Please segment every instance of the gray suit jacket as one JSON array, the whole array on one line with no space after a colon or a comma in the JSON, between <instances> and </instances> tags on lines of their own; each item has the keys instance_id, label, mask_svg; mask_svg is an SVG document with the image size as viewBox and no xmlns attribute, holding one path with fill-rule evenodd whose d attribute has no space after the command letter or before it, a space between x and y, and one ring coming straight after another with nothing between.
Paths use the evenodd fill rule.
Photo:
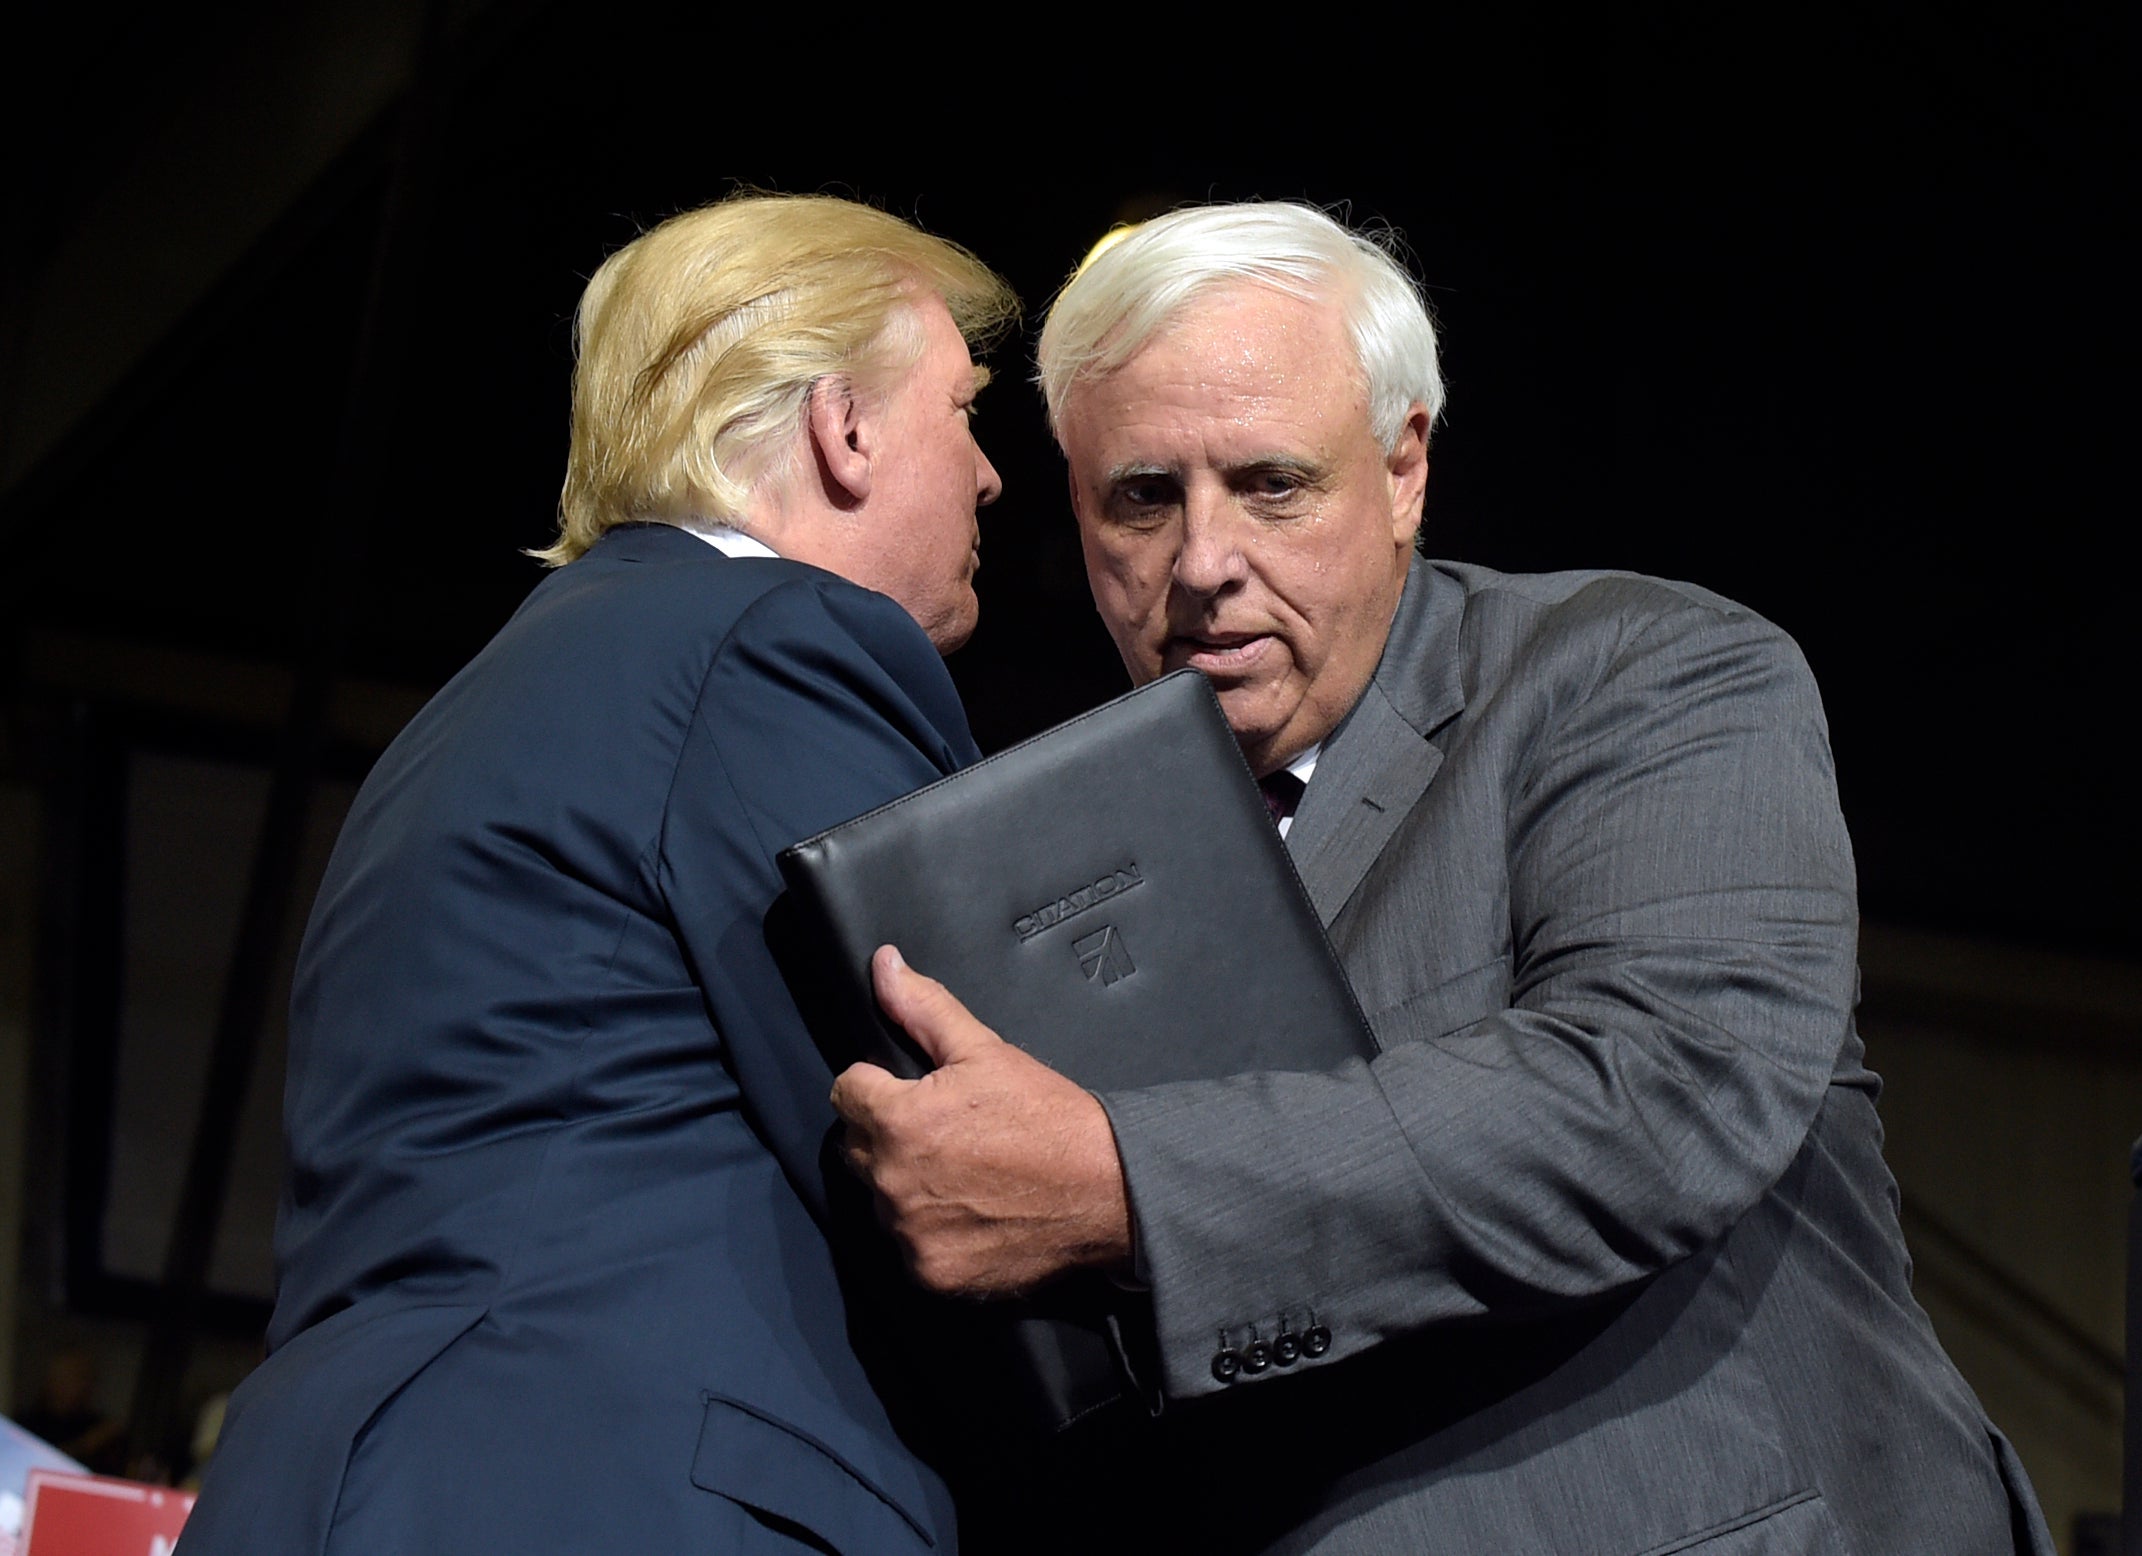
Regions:
<instances>
[{"instance_id":1,"label":"gray suit jacket","mask_svg":"<svg viewBox=\"0 0 2142 1556\"><path fill-rule=\"evenodd\" d=\"M2025 1478L1916 1306L1853 1006L1856 995L1856 885L1816 686L1791 640L1745 608L1691 587L1601 572L1525 577L1417 559L1374 683L1326 745L1288 841L1383 1048L1378 1059L1335 1074L1249 1076L1108 1095L1152 1292L1167 1413L1099 1474L1130 1497L1160 1496L1164 1527L1138 1523L1154 1549L1637 1555L1672 1551L1970 1555L2052 1549Z\"/></svg>"}]
</instances>

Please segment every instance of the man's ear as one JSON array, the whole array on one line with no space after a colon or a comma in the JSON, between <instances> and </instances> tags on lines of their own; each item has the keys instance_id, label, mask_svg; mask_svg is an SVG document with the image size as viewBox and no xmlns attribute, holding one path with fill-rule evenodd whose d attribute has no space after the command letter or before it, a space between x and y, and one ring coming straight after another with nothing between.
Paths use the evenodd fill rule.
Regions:
<instances>
[{"instance_id":1,"label":"man's ear","mask_svg":"<svg viewBox=\"0 0 2142 1556\"><path fill-rule=\"evenodd\" d=\"M1426 407L1416 401L1408 410L1397 439L1387 457L1387 474L1390 482L1394 540L1401 544L1411 545L1422 520L1429 462L1427 448L1430 421Z\"/></svg>"},{"instance_id":2,"label":"man's ear","mask_svg":"<svg viewBox=\"0 0 2142 1556\"><path fill-rule=\"evenodd\" d=\"M871 492L876 436L876 417L851 380L840 375L827 375L812 382L807 400L806 421L828 500L840 507L852 507L866 500Z\"/></svg>"}]
</instances>

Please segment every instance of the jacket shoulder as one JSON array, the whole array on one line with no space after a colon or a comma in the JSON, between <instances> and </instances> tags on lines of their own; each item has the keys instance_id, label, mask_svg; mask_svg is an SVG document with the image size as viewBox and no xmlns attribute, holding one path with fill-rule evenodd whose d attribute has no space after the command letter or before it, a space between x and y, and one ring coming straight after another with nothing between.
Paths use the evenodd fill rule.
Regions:
<instances>
[{"instance_id":1,"label":"jacket shoulder","mask_svg":"<svg viewBox=\"0 0 2142 1556\"><path fill-rule=\"evenodd\" d=\"M820 568L777 557L732 558L668 524L637 524L612 531L585 555L544 578L481 657L579 658L598 677L605 672L585 660L603 656L625 665L663 662L704 672L724 653L758 646L778 655L784 645L810 655L871 662L941 714L958 700L940 656L920 627L896 601Z\"/></svg>"},{"instance_id":2,"label":"jacket shoulder","mask_svg":"<svg viewBox=\"0 0 2142 1556\"><path fill-rule=\"evenodd\" d=\"M1697 584L1620 570L1582 569L1529 574L1503 572L1472 564L1437 560L1425 564L1461 590L1468 610L1501 611L1564 625L1598 621L1650 623L1667 616L1688 613L1769 625L1757 611Z\"/></svg>"},{"instance_id":3,"label":"jacket shoulder","mask_svg":"<svg viewBox=\"0 0 2142 1556\"><path fill-rule=\"evenodd\" d=\"M1807 674L1804 658L1791 636L1752 608L1699 585L1624 571L1574 570L1534 574L1504 573L1469 563L1431 562L1439 590L1458 597L1457 651L1472 686L1523 670L1538 672L1544 656L1572 671L1585 664L1601 677L1637 658L1734 644L1798 675Z\"/></svg>"}]
</instances>

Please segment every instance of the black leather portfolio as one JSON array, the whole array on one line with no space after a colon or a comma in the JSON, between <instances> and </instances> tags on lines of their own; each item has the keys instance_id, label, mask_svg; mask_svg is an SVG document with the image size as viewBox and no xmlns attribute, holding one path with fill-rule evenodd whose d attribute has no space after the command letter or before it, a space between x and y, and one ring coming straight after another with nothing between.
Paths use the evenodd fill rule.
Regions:
<instances>
[{"instance_id":1,"label":"black leather portfolio","mask_svg":"<svg viewBox=\"0 0 2142 1556\"><path fill-rule=\"evenodd\" d=\"M1375 1052L1374 1041L1207 680L1188 670L1169 675L943 780L783 851L778 861L788 886L776 948L817 1041L836 1071L862 1058L914 1078L928 1061L875 1006L868 964L877 945L895 943L911 966L943 981L989 1027L1091 1090L1107 1091L1257 1070L1320 1070ZM1007 1312L1039 1412L1059 1426L1123 1393L1121 1337L1096 1293L1074 1284Z\"/></svg>"},{"instance_id":2,"label":"black leather portfolio","mask_svg":"<svg viewBox=\"0 0 2142 1556\"><path fill-rule=\"evenodd\" d=\"M1374 1052L1373 1041L1207 680L1188 669L1164 677L952 776L785 850L778 859L803 929L823 941L824 970L845 1019L821 1023L819 1041L838 1068L864 1057L913 1078L928 1062L874 1004L868 962L878 944L895 943L910 965L945 983L985 1024L1091 1090L1104 1091L1255 1070L1316 1070Z\"/></svg>"}]
</instances>

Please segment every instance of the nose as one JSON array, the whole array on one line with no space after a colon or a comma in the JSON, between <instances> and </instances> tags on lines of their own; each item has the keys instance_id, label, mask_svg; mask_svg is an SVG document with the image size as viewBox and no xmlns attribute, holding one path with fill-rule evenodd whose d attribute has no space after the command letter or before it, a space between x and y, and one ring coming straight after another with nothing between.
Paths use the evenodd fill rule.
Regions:
<instances>
[{"instance_id":1,"label":"nose","mask_svg":"<svg viewBox=\"0 0 2142 1556\"><path fill-rule=\"evenodd\" d=\"M987 506L993 503L1001 496L1002 488L1001 476L977 442L975 447L977 486L977 506Z\"/></svg>"},{"instance_id":2,"label":"nose","mask_svg":"<svg viewBox=\"0 0 2142 1556\"><path fill-rule=\"evenodd\" d=\"M1181 542L1172 571L1179 586L1197 595L1213 595L1244 576L1246 565L1241 546L1241 531L1237 516L1223 494L1192 489L1184 497Z\"/></svg>"}]
</instances>

